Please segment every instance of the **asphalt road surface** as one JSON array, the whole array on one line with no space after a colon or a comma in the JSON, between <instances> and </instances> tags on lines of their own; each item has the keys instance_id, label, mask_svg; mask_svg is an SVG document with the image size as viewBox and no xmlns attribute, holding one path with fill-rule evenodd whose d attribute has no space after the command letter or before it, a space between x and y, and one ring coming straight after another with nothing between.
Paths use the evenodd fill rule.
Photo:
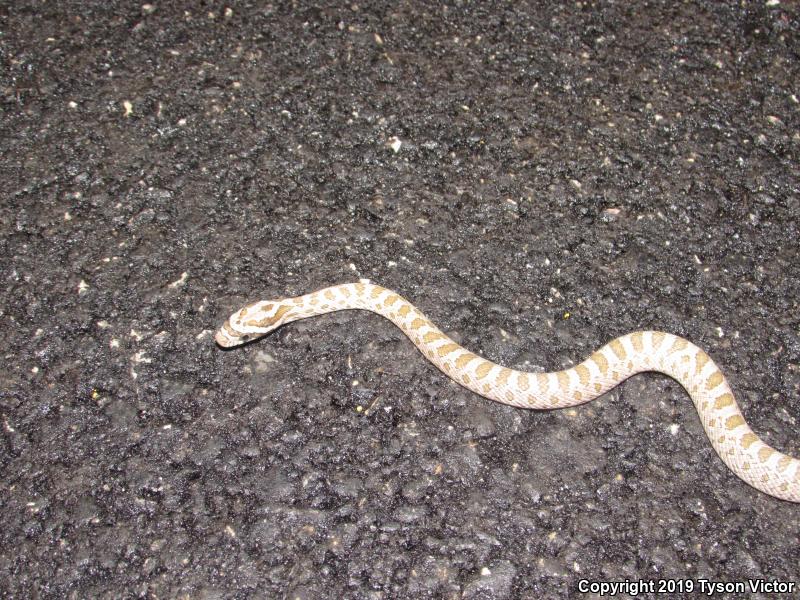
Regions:
<instances>
[{"instance_id":1,"label":"asphalt road surface","mask_svg":"<svg viewBox=\"0 0 800 600\"><path fill-rule=\"evenodd\" d=\"M0 5L0 246L2 357L0 376L0 595L4 598L601 598L602 584L643 580L642 597L674 597L757 579L787 584L800 580L800 507L759 493L736 478L713 452L686 393L668 377L646 373L575 410L535 412L494 404L445 379L388 320L353 310L290 324L262 341L228 352L214 345L213 333L228 314L248 301L306 293L328 285L367 279L402 293L463 345L499 363L533 371L567 368L615 336L646 327L681 334L707 350L728 376L750 424L767 442L800 456L800 87L800 10L795 2L501 3L462 2L314 3L40 2L25 0Z\"/></svg>"}]
</instances>

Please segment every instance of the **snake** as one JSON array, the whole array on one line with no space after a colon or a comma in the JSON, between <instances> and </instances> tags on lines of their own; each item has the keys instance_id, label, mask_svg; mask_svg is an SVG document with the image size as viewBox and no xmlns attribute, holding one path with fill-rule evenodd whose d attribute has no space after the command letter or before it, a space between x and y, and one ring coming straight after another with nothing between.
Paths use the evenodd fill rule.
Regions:
<instances>
[{"instance_id":1,"label":"snake","mask_svg":"<svg viewBox=\"0 0 800 600\"><path fill-rule=\"evenodd\" d=\"M358 309L370 311L388 319L398 327L430 362L458 384L488 399L519 408L538 409L556 409L575 406L591 401L636 374L650 371L662 373L674 379L688 392L714 450L731 471L752 487L779 499L800 503L800 461L773 448L756 435L748 425L722 372L706 352L683 337L659 331L636 331L613 339L574 367L552 372L525 372L504 367L467 350L440 330L413 304L390 289L363 280L357 283L340 284L301 296L254 302L233 313L215 333L215 340L222 348L231 348L259 338L290 322L336 311Z\"/></svg>"}]
</instances>

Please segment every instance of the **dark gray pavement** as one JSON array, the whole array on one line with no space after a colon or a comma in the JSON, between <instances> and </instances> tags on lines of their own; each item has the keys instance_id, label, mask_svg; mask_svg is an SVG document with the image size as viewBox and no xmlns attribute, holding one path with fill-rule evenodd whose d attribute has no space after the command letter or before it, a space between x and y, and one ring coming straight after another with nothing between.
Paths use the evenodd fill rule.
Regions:
<instances>
[{"instance_id":1,"label":"dark gray pavement","mask_svg":"<svg viewBox=\"0 0 800 600\"><path fill-rule=\"evenodd\" d=\"M800 456L800 99L800 23L795 2L502 3L211 3L25 2L0 5L0 247L2 354L0 365L0 596L7 598L549 598L577 596L580 581L662 580L727 582L800 579L800 507L761 494L737 479L715 455L682 388L662 375L641 375L591 404L572 410L532 413L490 403L445 379L388 321L352 311L292 324L261 342L227 353L214 346L211 334L227 315L246 301L297 294L364 277L402 293L469 348L510 367L551 370L574 364L611 337L645 327L682 334L707 350L728 375L752 427L772 445Z\"/></svg>"}]
</instances>

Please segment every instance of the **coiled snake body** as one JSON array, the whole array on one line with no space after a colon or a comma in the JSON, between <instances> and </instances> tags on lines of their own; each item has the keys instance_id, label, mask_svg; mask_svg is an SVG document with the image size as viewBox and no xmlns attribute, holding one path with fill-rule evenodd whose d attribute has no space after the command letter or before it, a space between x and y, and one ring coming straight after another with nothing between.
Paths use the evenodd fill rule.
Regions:
<instances>
[{"instance_id":1,"label":"coiled snake body","mask_svg":"<svg viewBox=\"0 0 800 600\"><path fill-rule=\"evenodd\" d=\"M333 286L299 297L257 302L235 312L216 333L215 339L220 346L232 347L264 335L282 325L296 320L340 310L361 309L372 311L388 319L400 328L429 360L453 380L478 394L495 401L522 408L545 409L569 407L591 401L636 373L657 370L677 380L689 393L715 451L734 473L750 485L777 498L800 503L800 461L774 449L762 441L748 426L721 371L704 351L685 339L671 334L654 331L637 331L615 339L572 368L550 373L527 373L506 368L479 357L450 339L409 302L391 290L365 282Z\"/></svg>"}]
</instances>

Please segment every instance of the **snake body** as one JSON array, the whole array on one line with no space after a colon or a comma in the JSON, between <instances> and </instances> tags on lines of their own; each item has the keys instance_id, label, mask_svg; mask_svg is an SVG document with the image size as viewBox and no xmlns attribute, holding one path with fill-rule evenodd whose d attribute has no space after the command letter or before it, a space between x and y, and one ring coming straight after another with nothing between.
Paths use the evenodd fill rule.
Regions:
<instances>
[{"instance_id":1,"label":"snake body","mask_svg":"<svg viewBox=\"0 0 800 600\"><path fill-rule=\"evenodd\" d=\"M800 460L784 454L766 444L748 426L724 376L712 359L701 349L682 337L657 331L638 331L616 338L574 367L550 373L531 373L513 370L491 362L467 350L443 333L416 307L393 291L367 282L333 286L298 297L256 302L237 311L222 326L214 337L221 347L232 347L262 336L289 322L338 310L361 309L379 314L396 324L432 363L453 380L481 396L516 407L536 409L550 409L574 406L594 399L635 374L645 371L661 372L677 380L688 392L697 410L708 438L719 456L736 475L755 488L780 499L800 503Z\"/></svg>"}]
</instances>

